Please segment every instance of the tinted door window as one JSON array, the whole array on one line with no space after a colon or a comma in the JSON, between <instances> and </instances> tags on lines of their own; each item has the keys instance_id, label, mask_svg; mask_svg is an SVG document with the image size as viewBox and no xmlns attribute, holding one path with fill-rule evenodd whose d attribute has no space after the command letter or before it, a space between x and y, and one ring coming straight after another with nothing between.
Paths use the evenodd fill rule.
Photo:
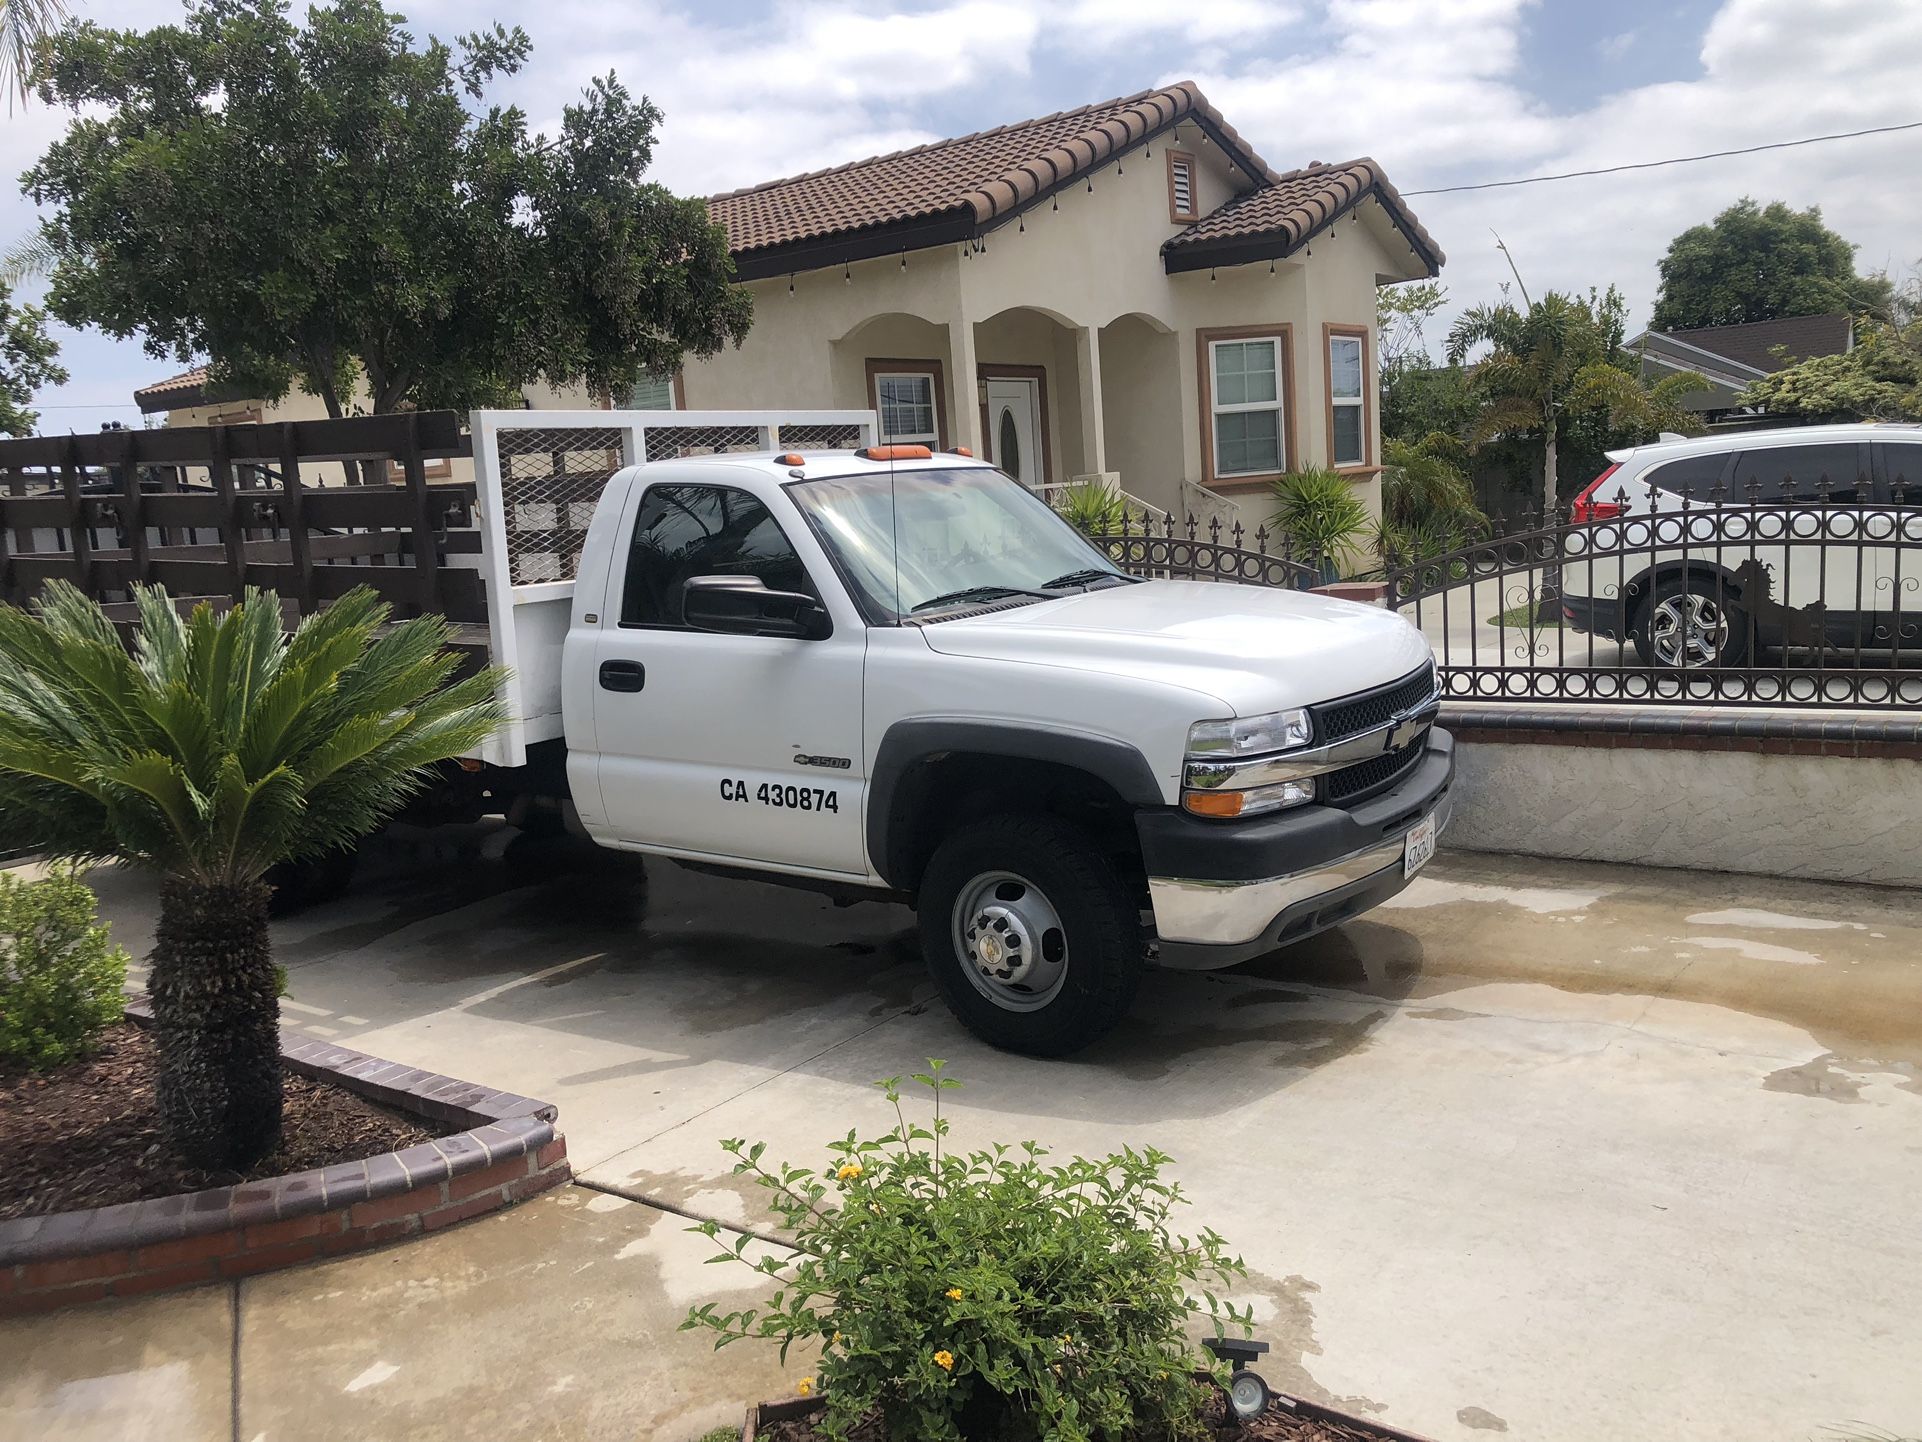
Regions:
<instances>
[{"instance_id":1,"label":"tinted door window","mask_svg":"<svg viewBox=\"0 0 1922 1442\"><path fill-rule=\"evenodd\" d=\"M769 589L818 595L809 581L802 563L766 507L744 490L714 486L654 485L644 496L631 542L622 601L621 625L683 627L684 582L697 575L758 576Z\"/></svg>"},{"instance_id":2,"label":"tinted door window","mask_svg":"<svg viewBox=\"0 0 1922 1442\"><path fill-rule=\"evenodd\" d=\"M1906 504L1922 504L1922 442L1877 442L1876 449L1880 454L1881 472L1886 490L1882 498Z\"/></svg>"},{"instance_id":3,"label":"tinted door window","mask_svg":"<svg viewBox=\"0 0 1922 1442\"><path fill-rule=\"evenodd\" d=\"M1824 493L1820 483L1826 478L1826 498L1835 503L1868 502L1872 495L1862 447L1854 442L1763 448L1739 453L1730 485L1731 499L1747 499L1752 482L1759 485L1759 501L1764 504L1817 501Z\"/></svg>"},{"instance_id":4,"label":"tinted door window","mask_svg":"<svg viewBox=\"0 0 1922 1442\"><path fill-rule=\"evenodd\" d=\"M1663 492L1676 497L1685 497L1694 503L1707 503L1720 498L1712 493L1724 474L1729 457L1727 451L1682 457L1655 467L1646 478L1648 482ZM1612 499L1609 483L1604 482L1597 499Z\"/></svg>"}]
</instances>

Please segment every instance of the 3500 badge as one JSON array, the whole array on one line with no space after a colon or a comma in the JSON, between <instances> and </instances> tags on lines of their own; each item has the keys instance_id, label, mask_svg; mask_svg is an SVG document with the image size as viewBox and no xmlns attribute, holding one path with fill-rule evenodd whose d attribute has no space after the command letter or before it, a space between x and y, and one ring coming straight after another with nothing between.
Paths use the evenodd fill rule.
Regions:
<instances>
[{"instance_id":1,"label":"3500 badge","mask_svg":"<svg viewBox=\"0 0 1922 1442\"><path fill-rule=\"evenodd\" d=\"M758 804L777 808L806 811L824 811L839 814L838 794L836 790L774 783L762 783L751 792L748 782L725 777L720 783L721 800L743 804Z\"/></svg>"}]
</instances>

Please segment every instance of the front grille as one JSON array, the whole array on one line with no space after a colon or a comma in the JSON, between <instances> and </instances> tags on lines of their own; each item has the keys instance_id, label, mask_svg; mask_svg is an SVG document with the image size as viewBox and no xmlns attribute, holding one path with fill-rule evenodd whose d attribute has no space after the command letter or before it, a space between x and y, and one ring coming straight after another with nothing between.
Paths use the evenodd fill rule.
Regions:
<instances>
[{"instance_id":1,"label":"front grille","mask_svg":"<svg viewBox=\"0 0 1922 1442\"><path fill-rule=\"evenodd\" d=\"M1434 664L1430 662L1408 676L1384 686L1309 708L1315 723L1315 744L1325 746L1389 723L1401 713L1419 706L1433 696L1435 689Z\"/></svg>"},{"instance_id":2,"label":"front grille","mask_svg":"<svg viewBox=\"0 0 1922 1442\"><path fill-rule=\"evenodd\" d=\"M1323 804L1340 807L1354 804L1388 788L1419 759L1425 746L1426 732L1423 736L1405 746L1324 776L1321 783Z\"/></svg>"}]
</instances>

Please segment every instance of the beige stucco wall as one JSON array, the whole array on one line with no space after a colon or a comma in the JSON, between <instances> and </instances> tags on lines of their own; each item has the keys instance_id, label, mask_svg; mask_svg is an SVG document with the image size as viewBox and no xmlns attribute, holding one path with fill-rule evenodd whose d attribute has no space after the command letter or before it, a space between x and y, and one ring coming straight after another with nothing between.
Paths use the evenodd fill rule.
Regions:
<instances>
[{"instance_id":1,"label":"beige stucco wall","mask_svg":"<svg viewBox=\"0 0 1922 1442\"><path fill-rule=\"evenodd\" d=\"M1096 173L1091 192L1084 183L991 233L981 253L953 246L896 257L750 283L756 303L755 325L741 348L687 366L684 392L689 407L867 407L866 357L939 358L947 380L948 440L984 452L974 374L983 361L1045 367L1052 480L1096 470L1094 427L1083 425L1092 395L1081 356L1091 347L1100 367L1103 469L1119 474L1123 488L1160 506L1178 506L1182 481L1199 481L1203 468L1196 330L1285 324L1291 327L1293 466L1325 464L1328 455L1324 323L1366 326L1372 351L1377 277L1417 274L1407 247L1373 203L1295 260L1169 276L1158 247L1181 228L1168 219L1166 138ZM1198 197L1204 214L1247 186L1214 147L1184 126L1175 146L1197 158ZM1260 489L1236 497L1251 523L1265 519L1270 499ZM1370 511L1379 512L1379 485L1367 469L1355 475ZM1378 431L1378 403L1370 396L1371 432Z\"/></svg>"}]
</instances>

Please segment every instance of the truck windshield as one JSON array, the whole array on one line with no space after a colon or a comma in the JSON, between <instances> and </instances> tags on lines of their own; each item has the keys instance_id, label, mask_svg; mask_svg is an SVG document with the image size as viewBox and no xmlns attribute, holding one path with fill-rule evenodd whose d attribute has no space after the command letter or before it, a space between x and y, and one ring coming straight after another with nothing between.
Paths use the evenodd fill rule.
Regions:
<instances>
[{"instance_id":1,"label":"truck windshield","mask_svg":"<svg viewBox=\"0 0 1922 1442\"><path fill-rule=\"evenodd\" d=\"M1132 579L1025 487L995 469L972 467L949 469L916 469L807 480L790 486L788 491L834 559L872 620L886 623L916 614L931 617L952 609L1027 597L1044 599L1073 590L1130 583Z\"/></svg>"}]
</instances>

